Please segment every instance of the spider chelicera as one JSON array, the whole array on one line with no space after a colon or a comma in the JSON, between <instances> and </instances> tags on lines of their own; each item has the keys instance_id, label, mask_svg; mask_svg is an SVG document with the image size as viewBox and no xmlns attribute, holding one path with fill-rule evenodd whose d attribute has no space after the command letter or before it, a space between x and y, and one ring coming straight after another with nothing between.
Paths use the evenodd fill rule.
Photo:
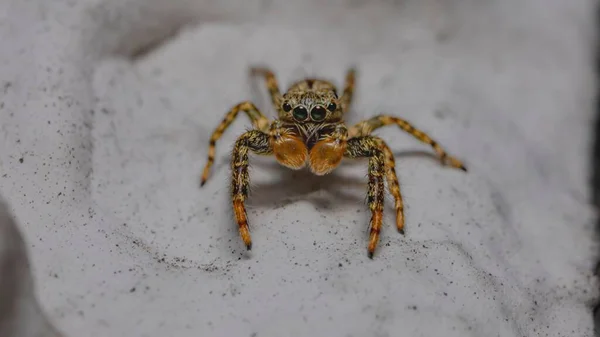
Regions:
<instances>
[{"instance_id":1,"label":"spider chelicera","mask_svg":"<svg viewBox=\"0 0 600 337\"><path fill-rule=\"evenodd\" d=\"M214 131L210 139L208 159L201 178L201 187L206 183L211 167L214 162L216 142L241 111L245 112L255 128L243 134L235 142L231 163L231 195L234 213L240 235L248 250L252 247L246 211L244 203L249 193L249 152L264 155L274 155L276 160L282 165L295 170L308 166L311 172L317 175L326 175L340 165L343 158L368 158L368 193L367 202L371 212L368 256L372 258L378 242L382 223L384 200L384 178L394 199L397 230L404 234L403 203L395 170L395 161L392 151L382 139L371 134L374 130L387 125L396 125L422 142L430 145L437 154L443 164L466 171L465 166L457 159L449 155L436 141L401 118L385 115L378 115L348 128L345 124L343 118L350 108L355 84L355 72L353 68L347 72L342 96L338 96L336 87L330 82L322 79L309 78L293 83L285 94L281 94L277 80L270 70L262 68L253 68L252 73L263 75L274 106L278 114L277 120L269 121L252 102L245 101L233 107Z\"/></svg>"}]
</instances>

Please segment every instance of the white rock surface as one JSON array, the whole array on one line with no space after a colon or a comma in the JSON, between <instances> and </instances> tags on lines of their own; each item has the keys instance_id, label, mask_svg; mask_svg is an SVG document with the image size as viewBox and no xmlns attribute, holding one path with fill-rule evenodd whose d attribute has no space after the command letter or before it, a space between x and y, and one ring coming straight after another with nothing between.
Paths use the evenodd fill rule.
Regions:
<instances>
[{"instance_id":1,"label":"white rock surface","mask_svg":"<svg viewBox=\"0 0 600 337\"><path fill-rule=\"evenodd\" d=\"M587 202L587 162L594 98L592 1L375 1L335 1L324 7L317 2L255 1L101 1L31 1L2 2L0 69L3 94L0 100L0 193L8 200L25 236L41 306L55 326L67 336L592 336L591 310L599 288L592 274L597 248L593 240L593 214ZM267 159L252 158L252 189L249 211L254 250L246 254L231 216L228 195L228 155L236 136L250 126L242 116L217 144L217 161L208 184L200 190L197 179L205 162L209 135L231 105L250 98L273 117L262 81L248 77L249 66L271 66L283 87L307 74L326 77L341 85L347 67L358 66L357 96L349 124L382 112L407 118L468 164L469 174L439 166L426 147L392 127L377 132L393 146L406 207L406 237L396 233L389 201L379 250L374 260L367 259L366 162L348 162L333 175L321 178L284 169ZM165 43L154 43L178 30Z\"/></svg>"},{"instance_id":2,"label":"white rock surface","mask_svg":"<svg viewBox=\"0 0 600 337\"><path fill-rule=\"evenodd\" d=\"M31 275L30 265L22 236L19 232L18 227L4 202L0 199L0 276L0 290L0 336L36 336L59 337L58 333L42 312L35 298L35 291Z\"/></svg>"}]
</instances>

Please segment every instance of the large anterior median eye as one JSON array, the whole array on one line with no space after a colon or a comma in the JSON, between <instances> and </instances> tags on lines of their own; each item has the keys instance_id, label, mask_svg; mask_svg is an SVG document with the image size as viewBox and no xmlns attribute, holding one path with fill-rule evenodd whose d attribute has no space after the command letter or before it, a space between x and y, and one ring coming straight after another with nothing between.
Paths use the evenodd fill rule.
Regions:
<instances>
[{"instance_id":1,"label":"large anterior median eye","mask_svg":"<svg viewBox=\"0 0 600 337\"><path fill-rule=\"evenodd\" d=\"M311 111L311 119L314 121L321 121L325 119L327 113L324 107L320 106L315 106Z\"/></svg>"},{"instance_id":2,"label":"large anterior median eye","mask_svg":"<svg viewBox=\"0 0 600 337\"><path fill-rule=\"evenodd\" d=\"M300 121L304 121L308 116L308 112L306 108L303 106L297 106L293 111L293 116L296 120Z\"/></svg>"}]
</instances>

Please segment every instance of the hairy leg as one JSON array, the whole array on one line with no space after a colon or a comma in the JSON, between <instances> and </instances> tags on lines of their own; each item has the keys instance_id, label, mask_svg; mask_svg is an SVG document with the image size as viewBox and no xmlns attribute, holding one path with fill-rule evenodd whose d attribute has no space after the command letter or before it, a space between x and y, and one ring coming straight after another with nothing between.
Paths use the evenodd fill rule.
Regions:
<instances>
[{"instance_id":1,"label":"hairy leg","mask_svg":"<svg viewBox=\"0 0 600 337\"><path fill-rule=\"evenodd\" d=\"M282 100L282 95L281 95L277 79L272 71L266 68L251 68L251 74L256 75L263 75L265 79L267 88L269 92L272 102L275 107L279 106Z\"/></svg>"},{"instance_id":2,"label":"hairy leg","mask_svg":"<svg viewBox=\"0 0 600 337\"><path fill-rule=\"evenodd\" d=\"M208 159L203 171L201 178L201 187L205 184L208 178L209 173L214 161L216 149L216 142L222 135L227 128L235 119L240 111L243 111L249 117L255 128L262 131L266 131L268 129L269 121L256 107L253 103L246 101L234 106L226 115L222 121L212 133L209 144Z\"/></svg>"},{"instance_id":3,"label":"hairy leg","mask_svg":"<svg viewBox=\"0 0 600 337\"><path fill-rule=\"evenodd\" d=\"M369 158L368 176L369 176L367 201L371 212L370 229L370 234L368 248L368 256L373 259L374 252L377 246L383 218L384 194L385 158L384 152L381 149L377 137L365 136L367 137L353 138L348 140L345 155L348 158L358 158L365 157Z\"/></svg>"},{"instance_id":4,"label":"hairy leg","mask_svg":"<svg viewBox=\"0 0 600 337\"><path fill-rule=\"evenodd\" d=\"M425 133L411 125L410 123L403 119L391 116L381 115L361 122L353 126L349 131L349 137L359 137L368 135L375 130L381 127L389 125L396 125L422 142L431 146L438 155L443 164L466 171L468 171L461 161L447 154L447 153L438 143Z\"/></svg>"},{"instance_id":5,"label":"hairy leg","mask_svg":"<svg viewBox=\"0 0 600 337\"><path fill-rule=\"evenodd\" d=\"M251 130L239 137L234 146L231 163L232 174L231 185L231 193L234 215L239 228L240 235L248 250L250 250L252 245L248 224L246 211L244 202L248 196L249 190L249 174L248 170L249 164L249 152L252 152L263 155L267 155L272 154L269 135L259 130Z\"/></svg>"},{"instance_id":6,"label":"hairy leg","mask_svg":"<svg viewBox=\"0 0 600 337\"><path fill-rule=\"evenodd\" d=\"M404 206L403 201L400 190L400 186L398 180L395 169L395 159L392 152L387 144L382 140L378 139L379 146L383 152L385 157L386 179L387 177L388 188L390 192L394 198L394 202L396 214L396 224L397 228L400 233L404 234Z\"/></svg>"},{"instance_id":7,"label":"hairy leg","mask_svg":"<svg viewBox=\"0 0 600 337\"><path fill-rule=\"evenodd\" d=\"M355 84L355 76L356 72L354 68L352 68L347 71L345 81L343 93L340 101L342 105L342 109L343 113L347 113L349 111L352 101L354 92Z\"/></svg>"}]
</instances>

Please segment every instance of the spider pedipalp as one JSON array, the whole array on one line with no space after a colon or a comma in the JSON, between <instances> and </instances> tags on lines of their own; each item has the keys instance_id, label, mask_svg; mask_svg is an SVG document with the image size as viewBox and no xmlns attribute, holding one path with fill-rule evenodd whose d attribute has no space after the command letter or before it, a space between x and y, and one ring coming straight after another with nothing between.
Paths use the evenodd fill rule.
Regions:
<instances>
[{"instance_id":1,"label":"spider pedipalp","mask_svg":"<svg viewBox=\"0 0 600 337\"><path fill-rule=\"evenodd\" d=\"M355 85L355 72L352 68L347 72L342 95L338 97L336 86L327 80L310 78L293 83L283 96L272 71L259 67L251 72L265 76L267 88L279 117L270 122L251 102L242 102L233 107L214 131L209 142L208 160L202 174L201 185L206 183L215 158L216 142L241 111L250 118L254 128L238 137L232 153L231 168L231 196L233 209L240 235L248 250L252 246L245 204L249 191L250 179L248 170L250 153L275 157L276 161L285 167L296 170L307 166L315 175L326 175L338 167L344 158L368 158L368 180L367 203L371 213L369 224L370 231L367 249L368 256L372 258L377 246L382 225L385 184L393 197L397 230L404 234L404 205L395 168L395 160L391 150L384 140L371 133L386 125L395 125L420 141L431 146L443 164L466 171L465 167L461 161L451 156L435 141L425 133L399 117L379 115L347 128L343 118L350 109Z\"/></svg>"}]
</instances>

